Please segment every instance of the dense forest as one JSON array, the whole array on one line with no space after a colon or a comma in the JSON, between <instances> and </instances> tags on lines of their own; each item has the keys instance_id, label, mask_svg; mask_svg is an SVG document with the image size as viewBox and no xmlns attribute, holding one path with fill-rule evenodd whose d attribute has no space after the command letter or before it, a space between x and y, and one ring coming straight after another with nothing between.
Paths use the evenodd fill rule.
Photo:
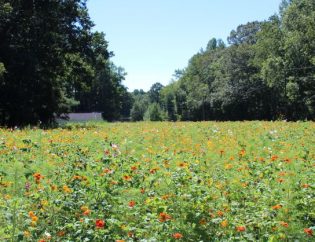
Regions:
<instances>
[{"instance_id":1,"label":"dense forest","mask_svg":"<svg viewBox=\"0 0 315 242\"><path fill-rule=\"evenodd\" d=\"M108 44L104 33L93 31L93 23L89 16L85 0L56 0L52 1L32 0L0 0L0 125L9 126L35 124L52 125L60 115L70 112L102 112L104 119L109 121L129 118L134 121L147 120L194 120L274 120L279 119L298 120L315 120L315 0L284 0L280 6L279 13L262 22L256 21L240 25L227 37L227 42L214 38L209 41L206 47L193 56L184 70L175 70L174 79L167 87L156 82L147 93L139 89L130 93L122 83L126 74L123 68L116 66L110 59L114 54L108 50Z\"/></svg>"},{"instance_id":2,"label":"dense forest","mask_svg":"<svg viewBox=\"0 0 315 242\"><path fill-rule=\"evenodd\" d=\"M188 66L183 70L175 71L173 82L165 87L158 83L154 84L148 94L138 89L133 94L135 100L131 112L132 120L242 120L276 120L280 119L295 120L314 120L315 116L315 0L294 0L281 2L279 14L272 16L266 21L260 22L256 21L241 25L231 32L226 45L222 40L213 38L208 43L205 49L202 49L190 59Z\"/></svg>"}]
</instances>

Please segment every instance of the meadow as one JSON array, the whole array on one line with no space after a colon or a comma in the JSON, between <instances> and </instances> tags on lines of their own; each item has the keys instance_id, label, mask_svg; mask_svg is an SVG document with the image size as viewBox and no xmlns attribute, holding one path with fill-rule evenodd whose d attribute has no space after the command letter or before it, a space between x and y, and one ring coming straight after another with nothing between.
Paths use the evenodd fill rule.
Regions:
<instances>
[{"instance_id":1,"label":"meadow","mask_svg":"<svg viewBox=\"0 0 315 242\"><path fill-rule=\"evenodd\" d=\"M0 129L0 241L146 241L205 241L314 241L315 219L315 122L178 122L174 123L160 122L141 122L139 123L116 123L70 124L63 128L47 130L35 129L14 130L10 129Z\"/></svg>"}]
</instances>

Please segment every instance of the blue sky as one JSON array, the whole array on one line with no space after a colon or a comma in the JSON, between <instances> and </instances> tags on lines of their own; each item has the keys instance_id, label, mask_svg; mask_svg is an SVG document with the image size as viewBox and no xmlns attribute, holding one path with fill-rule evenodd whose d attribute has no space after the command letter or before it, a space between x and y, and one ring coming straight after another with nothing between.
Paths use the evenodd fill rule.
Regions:
<instances>
[{"instance_id":1,"label":"blue sky","mask_svg":"<svg viewBox=\"0 0 315 242\"><path fill-rule=\"evenodd\" d=\"M278 8L281 0L88 0L88 7L91 18L96 25L95 30L104 32L109 43L109 50L113 51L115 55L112 59L116 65L124 68L128 74L123 84L131 91L138 89L148 90L154 82L159 82L165 85L170 82L175 69L182 69L186 67L190 58L202 48L206 47L208 41L212 38L220 38L225 41L231 30L242 24L256 20L266 20L272 15L278 12Z\"/></svg>"}]
</instances>

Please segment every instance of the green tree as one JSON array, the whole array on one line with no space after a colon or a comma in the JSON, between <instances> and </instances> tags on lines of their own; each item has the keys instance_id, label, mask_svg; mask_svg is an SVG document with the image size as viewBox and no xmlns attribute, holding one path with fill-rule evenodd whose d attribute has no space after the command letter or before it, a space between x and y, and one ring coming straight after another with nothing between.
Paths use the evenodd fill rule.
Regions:
<instances>
[{"instance_id":1,"label":"green tree","mask_svg":"<svg viewBox=\"0 0 315 242\"><path fill-rule=\"evenodd\" d=\"M152 103L157 102L155 103L160 103L160 93L163 87L163 85L161 83L157 82L158 83L154 83L151 87L148 93L151 104Z\"/></svg>"},{"instance_id":2,"label":"green tree","mask_svg":"<svg viewBox=\"0 0 315 242\"><path fill-rule=\"evenodd\" d=\"M35 124L40 121L46 124L52 123L59 114L69 111L75 100L72 97L73 93L70 94L67 89L72 80L66 79L69 66L64 64L68 54L78 56L85 61L87 53L84 48L88 49L90 38L90 30L93 25L88 16L85 1L81 0L65 1L42 1L36 0L32 1L20 0L19 1L5 0L1 8L1 21L0 34L1 38L0 49L0 58L6 69L6 73L2 83L2 87L0 91L1 115L0 119L2 124L14 125ZM4 19L2 14L3 6L9 6L10 11ZM84 76L85 69L83 69L72 78L79 80L78 76Z\"/></svg>"},{"instance_id":3,"label":"green tree","mask_svg":"<svg viewBox=\"0 0 315 242\"><path fill-rule=\"evenodd\" d=\"M133 105L130 112L131 114L131 120L134 121L141 121L144 119L144 115L150 103L148 95L141 89L142 90L134 90L133 94L132 92L133 101Z\"/></svg>"},{"instance_id":4,"label":"green tree","mask_svg":"<svg viewBox=\"0 0 315 242\"><path fill-rule=\"evenodd\" d=\"M164 115L161 108L160 107L158 103L151 103L148 107L144 115L144 120L149 121L163 121L164 119Z\"/></svg>"},{"instance_id":5,"label":"green tree","mask_svg":"<svg viewBox=\"0 0 315 242\"><path fill-rule=\"evenodd\" d=\"M114 65L109 59L113 54L108 51L108 44L103 33L92 32L93 23L90 19L86 5L86 0L57 1L25 0L1 0L0 5L0 88L0 124L10 126L42 123L46 125L54 123L55 118L64 113L72 111L81 112L101 111L105 119L110 120L119 119L125 106L121 103L126 99L126 89L122 84L126 73L123 69Z\"/></svg>"}]
</instances>

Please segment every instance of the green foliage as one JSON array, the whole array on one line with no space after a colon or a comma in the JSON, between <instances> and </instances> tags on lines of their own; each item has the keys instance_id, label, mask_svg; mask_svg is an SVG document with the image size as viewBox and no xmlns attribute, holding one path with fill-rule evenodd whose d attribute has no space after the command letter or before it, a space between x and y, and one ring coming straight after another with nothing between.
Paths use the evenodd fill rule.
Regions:
<instances>
[{"instance_id":1,"label":"green foliage","mask_svg":"<svg viewBox=\"0 0 315 242\"><path fill-rule=\"evenodd\" d=\"M153 103L149 105L144 115L143 119L146 121L163 121L165 116L162 111L158 103Z\"/></svg>"},{"instance_id":2,"label":"green foliage","mask_svg":"<svg viewBox=\"0 0 315 242\"><path fill-rule=\"evenodd\" d=\"M6 70L3 63L0 62L0 78L1 78L3 74L4 74Z\"/></svg>"},{"instance_id":3,"label":"green foliage","mask_svg":"<svg viewBox=\"0 0 315 242\"><path fill-rule=\"evenodd\" d=\"M151 103L160 103L160 93L163 88L163 85L160 83L156 83L152 85L148 93L149 98Z\"/></svg>"},{"instance_id":4,"label":"green foliage","mask_svg":"<svg viewBox=\"0 0 315 242\"><path fill-rule=\"evenodd\" d=\"M134 121L141 121L144 119L144 115L149 105L149 98L147 94L142 90L135 90L133 93L133 98L134 100L132 108L130 112L131 114L131 120Z\"/></svg>"}]
</instances>

